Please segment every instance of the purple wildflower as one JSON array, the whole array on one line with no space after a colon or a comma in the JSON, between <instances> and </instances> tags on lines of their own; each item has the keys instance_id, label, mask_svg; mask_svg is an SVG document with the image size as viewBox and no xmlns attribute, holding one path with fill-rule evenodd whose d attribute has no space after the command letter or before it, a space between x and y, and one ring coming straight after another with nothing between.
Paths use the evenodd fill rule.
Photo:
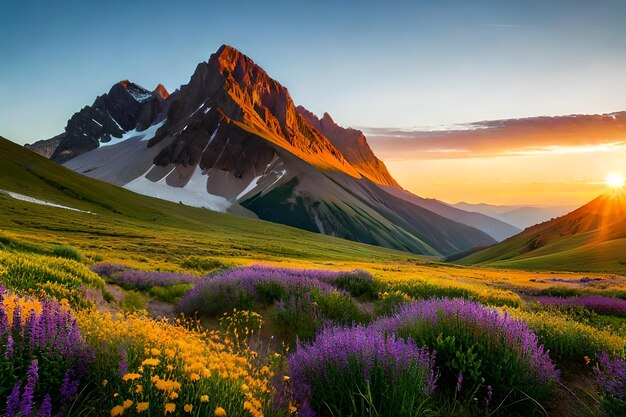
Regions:
<instances>
[{"instance_id":1,"label":"purple wildflower","mask_svg":"<svg viewBox=\"0 0 626 417\"><path fill-rule=\"evenodd\" d=\"M427 396L434 391L436 380L435 374L431 371L434 365L435 352L431 353L427 348L418 348L411 339L405 340L383 334L369 327L357 326L350 328L330 327L323 330L311 344L297 344L297 350L289 356L288 362L294 399L302 405L301 410L307 410L305 414L314 416L313 410L322 408L320 404L315 405L312 401L318 401L320 393L315 391L321 387L329 387L334 396L341 397L341 401L355 392L354 387L344 384L356 384L378 378L382 378L393 386L399 380L406 378L421 396Z\"/></svg>"},{"instance_id":2,"label":"purple wildflower","mask_svg":"<svg viewBox=\"0 0 626 417\"><path fill-rule=\"evenodd\" d=\"M626 400L626 361L620 359L620 358L609 355L606 351L599 355L595 355L598 363L594 369L594 373L597 384L605 393L621 400Z\"/></svg>"},{"instance_id":3,"label":"purple wildflower","mask_svg":"<svg viewBox=\"0 0 626 417\"><path fill-rule=\"evenodd\" d=\"M567 307L579 306L591 310L598 312L615 313L626 314L626 300L602 296L597 296L593 296L571 297L572 298L554 297L544 296L536 298L538 302L544 305L549 305Z\"/></svg>"},{"instance_id":4,"label":"purple wildflower","mask_svg":"<svg viewBox=\"0 0 626 417\"><path fill-rule=\"evenodd\" d=\"M460 392L462 388L463 376L462 372L459 372L457 379L456 387L456 391L459 392Z\"/></svg>"},{"instance_id":5,"label":"purple wildflower","mask_svg":"<svg viewBox=\"0 0 626 417\"><path fill-rule=\"evenodd\" d=\"M37 417L51 417L52 413L52 405L51 398L49 394L46 394L40 407Z\"/></svg>"},{"instance_id":6,"label":"purple wildflower","mask_svg":"<svg viewBox=\"0 0 626 417\"><path fill-rule=\"evenodd\" d=\"M65 374L62 385L60 390L61 398L61 408L64 409L68 406L71 399L75 396L78 391L80 380L76 377L74 369L68 369Z\"/></svg>"},{"instance_id":7,"label":"purple wildflower","mask_svg":"<svg viewBox=\"0 0 626 417\"><path fill-rule=\"evenodd\" d=\"M35 391L35 387L37 382L38 376L38 360L34 359L31 364L27 372L27 378L26 385L23 392L22 399L19 405L19 411L22 416L27 417L31 417Z\"/></svg>"},{"instance_id":8,"label":"purple wildflower","mask_svg":"<svg viewBox=\"0 0 626 417\"><path fill-rule=\"evenodd\" d=\"M7 399L7 401L5 413L5 417L14 417L18 411L20 395L21 383L20 381L17 381L14 386L11 393Z\"/></svg>"},{"instance_id":9,"label":"purple wildflower","mask_svg":"<svg viewBox=\"0 0 626 417\"><path fill-rule=\"evenodd\" d=\"M273 303L279 299L295 293L302 293L314 290L324 293L337 292L346 295L349 294L333 284L334 281L346 276L346 272L338 272L318 270L288 269L256 265L248 267L235 268L218 273L201 281L180 300L178 307L180 311L189 314L196 312L207 313L215 313L219 309L228 310L236 306L241 297L249 297L256 302L267 303Z\"/></svg>"}]
</instances>

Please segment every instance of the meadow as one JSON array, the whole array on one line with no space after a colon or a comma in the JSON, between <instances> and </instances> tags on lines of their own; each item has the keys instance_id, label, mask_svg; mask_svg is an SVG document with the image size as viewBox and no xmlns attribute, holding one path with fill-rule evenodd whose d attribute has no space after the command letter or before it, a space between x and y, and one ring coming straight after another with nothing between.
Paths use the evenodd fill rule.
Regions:
<instances>
[{"instance_id":1,"label":"meadow","mask_svg":"<svg viewBox=\"0 0 626 417\"><path fill-rule=\"evenodd\" d=\"M437 416L624 416L626 323L622 308L626 299L626 280L618 273L531 271L453 265L430 258L332 238L266 222L217 213L153 199L83 177L33 154L2 148L0 154L0 188L86 211L77 212L20 201L0 192L0 371L0 412L10 416L168 416ZM12 147L0 140L0 147Z\"/></svg>"},{"instance_id":2,"label":"meadow","mask_svg":"<svg viewBox=\"0 0 626 417\"><path fill-rule=\"evenodd\" d=\"M336 261L329 263L291 259L250 265L249 259L234 257L185 257L183 262L154 259L160 270L152 269L152 262L123 261L122 255L109 259L66 245L47 245L21 239L5 232L0 240L0 280L2 287L0 326L2 368L9 377L0 385L0 406L7 416L104 415L326 416L543 415L617 416L624 412L626 327L620 279L603 275L604 282L573 274L522 275L511 271L456 268L427 260L381 263ZM172 316L162 317L147 304L138 305L124 301L129 293L170 305Z\"/></svg>"}]
</instances>

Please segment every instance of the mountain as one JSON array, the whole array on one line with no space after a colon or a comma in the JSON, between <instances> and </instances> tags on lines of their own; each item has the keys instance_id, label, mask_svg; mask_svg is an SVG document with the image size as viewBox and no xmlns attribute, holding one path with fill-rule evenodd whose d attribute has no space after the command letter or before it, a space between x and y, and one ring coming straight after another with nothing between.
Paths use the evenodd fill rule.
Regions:
<instances>
[{"instance_id":1,"label":"mountain","mask_svg":"<svg viewBox=\"0 0 626 417\"><path fill-rule=\"evenodd\" d=\"M452 206L465 211L479 213L502 221L523 230L529 227L564 215L576 209L576 206L523 206L503 205L473 204L460 202L452 205Z\"/></svg>"},{"instance_id":2,"label":"mountain","mask_svg":"<svg viewBox=\"0 0 626 417\"><path fill-rule=\"evenodd\" d=\"M614 272L622 273L626 272L626 193L620 190L606 193L589 203L566 215L534 226L505 241L461 259L458 263L469 264L486 264L498 266L528 269L555 270L566 270Z\"/></svg>"},{"instance_id":3,"label":"mountain","mask_svg":"<svg viewBox=\"0 0 626 417\"><path fill-rule=\"evenodd\" d=\"M401 262L410 262L413 266L424 259L410 254L335 238L274 223L195 208L141 195L112 184L90 178L72 171L0 136L0 241L9 246L12 238L40 244L50 248L58 244L68 244L84 250L93 260L96 254L109 261L145 263L147 251L158 258L168 258L172 264L183 264L190 259L224 260L247 263L252 256L265 261L281 262L286 258L302 261L383 262L395 265Z\"/></svg>"},{"instance_id":4,"label":"mountain","mask_svg":"<svg viewBox=\"0 0 626 417\"><path fill-rule=\"evenodd\" d=\"M151 92L138 85L124 79L112 86L109 92L98 97L91 106L86 106L70 118L64 132L50 139L39 141L26 147L57 162L62 163L91 150L98 148L101 143L108 143L122 137L124 133L134 129L143 130L165 118L167 112L169 92L160 84Z\"/></svg>"},{"instance_id":5,"label":"mountain","mask_svg":"<svg viewBox=\"0 0 626 417\"><path fill-rule=\"evenodd\" d=\"M74 147L74 141L63 139L52 158L63 156L67 167L85 175L104 180L144 194L190 205L251 215L307 230L357 241L422 254L441 256L496 242L489 234L431 211L393 193L403 191L370 148L360 131L340 127L327 115L319 119L304 108L297 108L286 89L249 58L232 47L223 46L207 60L198 64L189 82L162 101L168 113L153 112L151 118L141 118L148 94L144 89L139 95L143 99L130 101L118 84L109 93L98 98L91 108L82 110L71 118L88 119L93 108L113 107L106 103L122 103L133 113L123 121L118 112L108 111L120 124L121 130L108 133L113 137L84 140Z\"/></svg>"}]
</instances>

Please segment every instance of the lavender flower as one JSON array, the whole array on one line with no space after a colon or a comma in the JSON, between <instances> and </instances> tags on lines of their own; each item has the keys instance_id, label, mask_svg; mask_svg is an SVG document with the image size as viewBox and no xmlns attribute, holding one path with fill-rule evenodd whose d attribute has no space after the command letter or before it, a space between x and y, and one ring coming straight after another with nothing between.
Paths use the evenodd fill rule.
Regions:
<instances>
[{"instance_id":1,"label":"lavender flower","mask_svg":"<svg viewBox=\"0 0 626 417\"><path fill-rule=\"evenodd\" d=\"M11 393L7 399L7 401L5 413L5 417L14 417L18 411L20 396L21 382L17 381L14 386Z\"/></svg>"},{"instance_id":2,"label":"lavender flower","mask_svg":"<svg viewBox=\"0 0 626 417\"><path fill-rule=\"evenodd\" d=\"M288 362L294 399L302 404L301 413L308 415L315 415L313 410L322 411L324 401L344 403L350 401L350 397L359 389L358 384L369 384L376 387L388 386L391 391L386 393L376 392L380 397L376 401L388 402L380 408L390 407L394 409L402 406L400 398L405 392L398 396L399 390L407 390L403 383L410 383L412 395L423 397L430 395L435 389L436 378L432 369L434 365L435 353L430 353L427 348L418 348L411 339L404 340L389 336L368 327L359 326L350 328L330 327L323 330L311 344L297 344L297 350L289 356Z\"/></svg>"},{"instance_id":3,"label":"lavender flower","mask_svg":"<svg viewBox=\"0 0 626 417\"><path fill-rule=\"evenodd\" d=\"M456 387L456 391L459 392L460 392L462 388L463 376L462 372L459 372L457 379Z\"/></svg>"},{"instance_id":4,"label":"lavender flower","mask_svg":"<svg viewBox=\"0 0 626 417\"><path fill-rule=\"evenodd\" d=\"M52 403L51 398L49 394L46 394L40 407L37 417L51 417L52 413Z\"/></svg>"},{"instance_id":5,"label":"lavender flower","mask_svg":"<svg viewBox=\"0 0 626 417\"><path fill-rule=\"evenodd\" d=\"M433 334L438 334L447 328L451 332L458 333L458 337L463 336L477 344L480 339L481 346L494 352L504 351L509 352L522 363L527 363L529 372L535 375L539 383L549 383L558 379L559 374L551 360L548 353L539 342L537 336L523 321L515 320L506 313L486 307L479 303L462 299L437 299L423 300L404 306L395 316L380 319L372 325L377 329L387 333L410 333L410 327L421 326L422 330L432 329Z\"/></svg>"},{"instance_id":6,"label":"lavender flower","mask_svg":"<svg viewBox=\"0 0 626 417\"><path fill-rule=\"evenodd\" d=\"M71 399L75 396L78 391L80 380L76 376L76 372L72 369L68 369L64 376L63 382L61 386L60 392L61 396L61 408L64 409L68 406Z\"/></svg>"},{"instance_id":7,"label":"lavender flower","mask_svg":"<svg viewBox=\"0 0 626 417\"><path fill-rule=\"evenodd\" d=\"M35 393L35 387L37 382L38 376L38 360L34 359L31 364L27 372L27 380L19 407L19 411L22 416L26 417L30 417L32 413L33 402Z\"/></svg>"},{"instance_id":8,"label":"lavender flower","mask_svg":"<svg viewBox=\"0 0 626 417\"><path fill-rule=\"evenodd\" d=\"M236 307L240 300L247 298L260 303L272 303L295 293L304 293L314 290L323 293L338 292L348 295L345 291L333 285L334 281L346 276L347 272L338 272L318 270L287 269L255 265L249 267L232 269L220 272L200 282L181 299L178 305L179 310L187 314L198 312L211 314L221 310L226 311Z\"/></svg>"},{"instance_id":9,"label":"lavender flower","mask_svg":"<svg viewBox=\"0 0 626 417\"><path fill-rule=\"evenodd\" d=\"M573 297L569 298L544 296L536 298L540 304L557 306L562 307L570 307L579 306L591 310L599 312L614 313L626 314L626 300L594 295L594 296Z\"/></svg>"},{"instance_id":10,"label":"lavender flower","mask_svg":"<svg viewBox=\"0 0 626 417\"><path fill-rule=\"evenodd\" d=\"M626 361L614 356L609 355L606 351L599 355L595 355L598 362L597 367L594 367L594 373L597 384L606 394L624 401L626 398Z\"/></svg>"}]
</instances>

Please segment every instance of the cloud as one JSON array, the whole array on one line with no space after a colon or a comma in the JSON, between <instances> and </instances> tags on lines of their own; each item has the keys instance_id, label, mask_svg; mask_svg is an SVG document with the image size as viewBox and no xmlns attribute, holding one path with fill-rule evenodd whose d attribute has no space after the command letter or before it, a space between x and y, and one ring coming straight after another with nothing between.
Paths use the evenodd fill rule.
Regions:
<instances>
[{"instance_id":1,"label":"cloud","mask_svg":"<svg viewBox=\"0 0 626 417\"><path fill-rule=\"evenodd\" d=\"M383 159L402 160L423 159L477 158L503 156L518 156L604 152L609 152L626 147L626 111L603 115L578 115L555 117L541 117L479 122L460 125L440 126L433 128L362 128L376 154Z\"/></svg>"}]
</instances>

